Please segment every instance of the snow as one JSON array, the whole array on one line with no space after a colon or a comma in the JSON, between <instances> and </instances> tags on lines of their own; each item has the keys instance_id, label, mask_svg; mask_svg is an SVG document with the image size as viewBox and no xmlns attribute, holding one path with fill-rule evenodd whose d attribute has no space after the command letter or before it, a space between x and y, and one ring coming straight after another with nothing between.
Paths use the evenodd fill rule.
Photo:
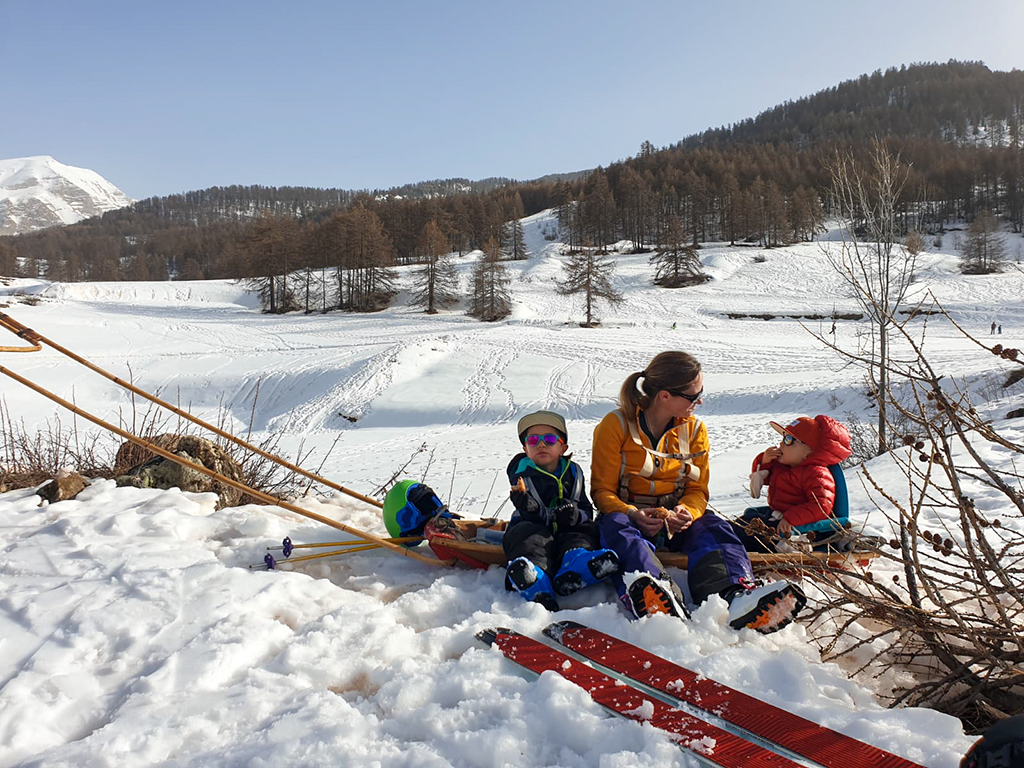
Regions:
<instances>
[{"instance_id":1,"label":"snow","mask_svg":"<svg viewBox=\"0 0 1024 768\"><path fill-rule=\"evenodd\" d=\"M534 679L474 638L482 628L506 626L535 637L555 618L587 623L748 693L932 768L953 768L970 742L955 719L924 708L886 710L870 687L887 683L821 661L805 627L798 623L770 636L728 629L725 601L712 598L687 622L660 615L630 623L604 584L565 599L558 617L503 590L503 572L438 568L377 550L268 570L247 568L288 535L297 543L349 538L284 510L250 506L215 511L213 495L121 488L99 479L75 500L46 505L28 489L0 494L0 766L267 765L449 766L615 766L692 764L668 735L609 714L572 684L551 672ZM547 211L524 221L530 260L510 264L515 312L505 323L479 324L460 308L431 317L399 304L376 314L263 316L240 287L230 281L59 285L22 279L3 289L10 316L111 372L244 436L252 419L252 442L279 437L278 453L303 464L352 489L371 495L408 461L402 476L425 479L464 516L508 515L502 473L516 446L514 420L529 410L546 407L564 412L576 460L589 467L591 430L613 404L622 380L664 348L686 348L704 363L706 396L701 409L712 443L712 502L727 515L747 506L746 476L752 456L775 440L767 422L822 412L871 418L859 374L828 354L795 320L729 320L725 312L820 313L855 310L814 243L766 251L713 244L700 252L713 282L676 292L652 288L647 255L619 255L616 282L626 298L596 329L581 329L582 306L552 290L564 259L542 233L555 224ZM1018 271L994 277L960 277L950 253L927 253L919 276L970 329L1003 323L1003 344L1020 344L1024 279ZM131 423L146 411L126 393L46 346L41 353L5 356L2 364L107 420ZM1001 362L932 321L927 342L936 365L990 396L981 407L1011 439L1021 443L1024 420L1004 420L1021 391L992 387ZM302 507L375 534L385 534L376 509L332 492L298 500ZM32 431L59 417L52 403L5 377L0 385L4 409ZM889 533L854 473L849 473L852 517L873 532ZM873 476L899 488L897 456L872 462ZM840 320L836 339L851 345L863 324ZM997 496L974 492L979 508L996 513ZM1011 460L997 448L986 448L995 464ZM467 276L475 254L455 260Z\"/></svg>"},{"instance_id":2,"label":"snow","mask_svg":"<svg viewBox=\"0 0 1024 768\"><path fill-rule=\"evenodd\" d=\"M0 159L0 235L19 234L50 226L71 224L86 218L129 205L134 201L93 170L65 165L48 156L33 156L20 158Z\"/></svg>"}]
</instances>

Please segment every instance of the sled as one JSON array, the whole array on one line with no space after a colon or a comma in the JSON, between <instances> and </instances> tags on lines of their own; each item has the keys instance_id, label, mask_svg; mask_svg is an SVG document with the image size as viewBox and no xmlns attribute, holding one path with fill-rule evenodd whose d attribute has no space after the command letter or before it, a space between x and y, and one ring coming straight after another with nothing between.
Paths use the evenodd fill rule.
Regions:
<instances>
[{"instance_id":1,"label":"sled","mask_svg":"<svg viewBox=\"0 0 1024 768\"><path fill-rule=\"evenodd\" d=\"M460 520L448 521L439 531L429 524L424 533L427 543L440 560L455 560L472 567L485 569L493 565L503 566L508 563L500 543L507 521L491 520ZM750 552L749 555L754 571L794 572L829 569L847 570L854 566L866 569L879 553L873 550L855 550L848 552L813 553L766 553ZM686 570L688 563L687 555L660 549L656 554L664 565Z\"/></svg>"}]
</instances>

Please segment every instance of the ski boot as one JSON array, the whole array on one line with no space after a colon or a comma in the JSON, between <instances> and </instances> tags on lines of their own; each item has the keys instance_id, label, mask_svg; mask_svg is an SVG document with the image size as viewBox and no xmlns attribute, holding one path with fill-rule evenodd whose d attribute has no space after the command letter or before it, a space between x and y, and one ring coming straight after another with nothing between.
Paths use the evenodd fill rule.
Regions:
<instances>
[{"instance_id":1,"label":"ski boot","mask_svg":"<svg viewBox=\"0 0 1024 768\"><path fill-rule=\"evenodd\" d=\"M554 591L561 596L567 596L587 586L594 584L618 570L618 556L611 550L606 549L590 550L579 548L574 548L565 553L559 570L553 580Z\"/></svg>"},{"instance_id":2,"label":"ski boot","mask_svg":"<svg viewBox=\"0 0 1024 768\"><path fill-rule=\"evenodd\" d=\"M774 632L790 624L806 603L806 597L798 587L786 581L764 583L758 580L744 579L723 595L729 604L728 623L733 629L750 628L765 634Z\"/></svg>"},{"instance_id":3,"label":"ski boot","mask_svg":"<svg viewBox=\"0 0 1024 768\"><path fill-rule=\"evenodd\" d=\"M633 614L638 618L658 613L665 613L680 618L689 618L689 613L675 594L674 590L655 579L648 574L642 574L634 579L627 587L628 606Z\"/></svg>"},{"instance_id":4,"label":"ski boot","mask_svg":"<svg viewBox=\"0 0 1024 768\"><path fill-rule=\"evenodd\" d=\"M544 606L548 610L554 612L560 610L549 576L526 557L518 557L507 566L506 575L510 584L526 599Z\"/></svg>"}]
</instances>

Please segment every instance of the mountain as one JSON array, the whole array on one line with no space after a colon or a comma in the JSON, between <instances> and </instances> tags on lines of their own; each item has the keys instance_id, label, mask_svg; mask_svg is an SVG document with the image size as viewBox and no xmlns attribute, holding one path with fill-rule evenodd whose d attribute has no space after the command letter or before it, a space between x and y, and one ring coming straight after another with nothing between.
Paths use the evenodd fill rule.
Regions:
<instances>
[{"instance_id":1,"label":"mountain","mask_svg":"<svg viewBox=\"0 0 1024 768\"><path fill-rule=\"evenodd\" d=\"M48 156L29 157L0 160L0 235L17 235L50 227L69 224L129 205L134 201L108 181L92 170L65 165Z\"/></svg>"},{"instance_id":2,"label":"mountain","mask_svg":"<svg viewBox=\"0 0 1024 768\"><path fill-rule=\"evenodd\" d=\"M795 100L788 100L749 119L684 138L677 146L684 149L715 148L745 144L791 145L803 148L818 143L861 141L876 135L935 140L962 146L1020 146L1024 105L1024 70L992 71L981 62L950 61L946 63L923 63L879 70Z\"/></svg>"}]
</instances>

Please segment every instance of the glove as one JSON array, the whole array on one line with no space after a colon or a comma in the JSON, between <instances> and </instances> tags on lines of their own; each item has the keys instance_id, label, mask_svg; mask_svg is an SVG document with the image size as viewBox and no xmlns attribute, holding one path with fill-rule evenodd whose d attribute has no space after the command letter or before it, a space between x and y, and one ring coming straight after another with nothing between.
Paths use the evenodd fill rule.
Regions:
<instances>
[{"instance_id":1,"label":"glove","mask_svg":"<svg viewBox=\"0 0 1024 768\"><path fill-rule=\"evenodd\" d=\"M565 531L577 525L581 522L582 516L578 507L573 501L564 501L552 510L553 517L555 522L556 530Z\"/></svg>"},{"instance_id":2,"label":"glove","mask_svg":"<svg viewBox=\"0 0 1024 768\"><path fill-rule=\"evenodd\" d=\"M757 469L749 475L749 487L752 498L756 499L760 497L762 489L768 477L769 473L768 469Z\"/></svg>"},{"instance_id":3,"label":"glove","mask_svg":"<svg viewBox=\"0 0 1024 768\"><path fill-rule=\"evenodd\" d=\"M510 492L510 499L515 509L525 516L536 518L541 513L541 506L531 495L527 490L513 487Z\"/></svg>"}]
</instances>

